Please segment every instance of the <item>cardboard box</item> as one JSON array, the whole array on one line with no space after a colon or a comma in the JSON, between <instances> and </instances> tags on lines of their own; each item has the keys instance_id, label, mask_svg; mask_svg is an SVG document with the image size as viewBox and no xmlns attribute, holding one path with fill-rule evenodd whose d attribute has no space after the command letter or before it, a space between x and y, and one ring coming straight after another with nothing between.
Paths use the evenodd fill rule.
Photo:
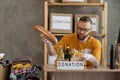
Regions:
<instances>
[{"instance_id":1,"label":"cardboard box","mask_svg":"<svg viewBox=\"0 0 120 80\"><path fill-rule=\"evenodd\" d=\"M82 16L86 16L90 17L93 23L92 28L92 30L89 35L93 35L91 36L98 34L99 29L98 31L99 27L99 16L96 14L75 14L75 27L74 31L76 34L77 27L77 23Z\"/></svg>"},{"instance_id":2,"label":"cardboard box","mask_svg":"<svg viewBox=\"0 0 120 80\"><path fill-rule=\"evenodd\" d=\"M103 0L87 0L88 3L103 3Z\"/></svg>"},{"instance_id":3,"label":"cardboard box","mask_svg":"<svg viewBox=\"0 0 120 80\"><path fill-rule=\"evenodd\" d=\"M72 28L73 20L73 15L72 14L60 13L50 13L50 32L55 33L72 33L73 27Z\"/></svg>"},{"instance_id":4,"label":"cardboard box","mask_svg":"<svg viewBox=\"0 0 120 80\"><path fill-rule=\"evenodd\" d=\"M8 80L9 76L8 73L9 75L8 67L3 67L1 63L0 66L0 80Z\"/></svg>"}]
</instances>

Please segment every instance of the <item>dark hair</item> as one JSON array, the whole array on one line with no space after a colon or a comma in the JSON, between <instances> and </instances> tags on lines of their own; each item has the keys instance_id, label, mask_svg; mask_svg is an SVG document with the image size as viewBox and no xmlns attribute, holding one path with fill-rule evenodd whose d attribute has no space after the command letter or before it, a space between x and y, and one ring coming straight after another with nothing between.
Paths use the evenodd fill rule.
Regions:
<instances>
[{"instance_id":1,"label":"dark hair","mask_svg":"<svg viewBox=\"0 0 120 80\"><path fill-rule=\"evenodd\" d=\"M84 16L80 18L79 21L87 22L91 22L89 23L93 24L92 20L87 16Z\"/></svg>"}]
</instances>

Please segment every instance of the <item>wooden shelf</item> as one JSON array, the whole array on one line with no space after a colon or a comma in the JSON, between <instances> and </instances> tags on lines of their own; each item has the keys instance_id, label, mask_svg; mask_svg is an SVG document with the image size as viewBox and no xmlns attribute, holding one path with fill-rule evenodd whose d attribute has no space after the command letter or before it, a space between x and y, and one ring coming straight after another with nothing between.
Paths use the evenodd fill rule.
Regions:
<instances>
[{"instance_id":1,"label":"wooden shelf","mask_svg":"<svg viewBox=\"0 0 120 80\"><path fill-rule=\"evenodd\" d=\"M97 68L86 67L84 70L57 70L57 67L53 65L47 65L45 66L44 67L44 71L47 72L120 72L120 69L110 69L107 67L100 66Z\"/></svg>"},{"instance_id":2,"label":"wooden shelf","mask_svg":"<svg viewBox=\"0 0 120 80\"><path fill-rule=\"evenodd\" d=\"M63 36L67 34L63 34L59 33L61 34L57 33L51 33L54 34L56 36ZM95 36L104 36L101 34L94 34L96 35L92 35Z\"/></svg>"},{"instance_id":3,"label":"wooden shelf","mask_svg":"<svg viewBox=\"0 0 120 80\"><path fill-rule=\"evenodd\" d=\"M48 6L93 6L100 7L104 7L104 3L48 3Z\"/></svg>"},{"instance_id":4,"label":"wooden shelf","mask_svg":"<svg viewBox=\"0 0 120 80\"><path fill-rule=\"evenodd\" d=\"M97 7L102 8L101 11L102 21L101 25L102 25L101 29L102 27L102 32L103 33L99 34L93 36L98 36L102 37L102 42L101 40L102 48L102 53L101 57L102 57L101 61L101 65L105 67L100 67L96 69L87 69L89 68L82 70L72 70L68 71L62 70L57 70L57 68L53 65L48 65L47 49L46 44L44 46L44 80L47 80L48 79L47 72L53 72L52 77L53 75L53 79L51 80L58 80L56 79L54 79L54 73L59 72L116 72L120 72L120 70L118 69L110 70L110 69L106 67L107 62L106 58L108 57L106 56L107 50L107 2L101 3L48 3L46 0L44 3L44 25L45 29L49 30L47 29L49 29L48 27L49 19L48 21L49 14L49 12L50 14L49 9L56 7L60 7L58 6L63 7ZM55 36L63 36L67 34L58 34L58 33L56 34L54 33ZM98 79L97 80L102 80L100 79L99 79L96 77L96 79L89 79L90 80L94 80ZM106 79L102 79L103 80L110 80L112 79L108 79L104 78ZM74 79L70 79L69 77L69 80L76 80L76 78ZM81 76L79 77L83 77L82 74L84 73L81 73ZM62 78L60 77L62 76L58 77L57 78ZM73 73L72 76L74 77ZM87 75L85 76L90 76L88 75ZM100 75L98 76L103 76L101 75ZM78 78L77 80L79 80ZM58 79L59 80L61 79Z\"/></svg>"},{"instance_id":5,"label":"wooden shelf","mask_svg":"<svg viewBox=\"0 0 120 80\"><path fill-rule=\"evenodd\" d=\"M53 34L56 36L63 36L67 34L65 34Z\"/></svg>"}]
</instances>

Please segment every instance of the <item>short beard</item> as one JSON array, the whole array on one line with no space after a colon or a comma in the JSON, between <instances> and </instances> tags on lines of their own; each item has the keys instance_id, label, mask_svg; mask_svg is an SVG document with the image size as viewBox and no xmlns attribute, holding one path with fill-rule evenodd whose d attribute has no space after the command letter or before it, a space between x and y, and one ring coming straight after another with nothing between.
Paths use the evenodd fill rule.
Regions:
<instances>
[{"instance_id":1,"label":"short beard","mask_svg":"<svg viewBox=\"0 0 120 80\"><path fill-rule=\"evenodd\" d=\"M79 34L77 34L78 39L80 40L84 40L88 35L87 35L82 38L79 37Z\"/></svg>"}]
</instances>

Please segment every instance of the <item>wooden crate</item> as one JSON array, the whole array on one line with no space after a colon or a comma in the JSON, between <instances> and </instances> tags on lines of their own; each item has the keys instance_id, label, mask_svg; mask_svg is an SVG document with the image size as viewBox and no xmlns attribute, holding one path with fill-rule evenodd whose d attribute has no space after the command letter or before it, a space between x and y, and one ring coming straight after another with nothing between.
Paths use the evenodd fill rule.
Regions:
<instances>
[{"instance_id":1,"label":"wooden crate","mask_svg":"<svg viewBox=\"0 0 120 80\"><path fill-rule=\"evenodd\" d=\"M9 72L8 71L8 67L3 67L1 63L0 66L0 80L4 80L8 79L9 75L8 77Z\"/></svg>"}]
</instances>

